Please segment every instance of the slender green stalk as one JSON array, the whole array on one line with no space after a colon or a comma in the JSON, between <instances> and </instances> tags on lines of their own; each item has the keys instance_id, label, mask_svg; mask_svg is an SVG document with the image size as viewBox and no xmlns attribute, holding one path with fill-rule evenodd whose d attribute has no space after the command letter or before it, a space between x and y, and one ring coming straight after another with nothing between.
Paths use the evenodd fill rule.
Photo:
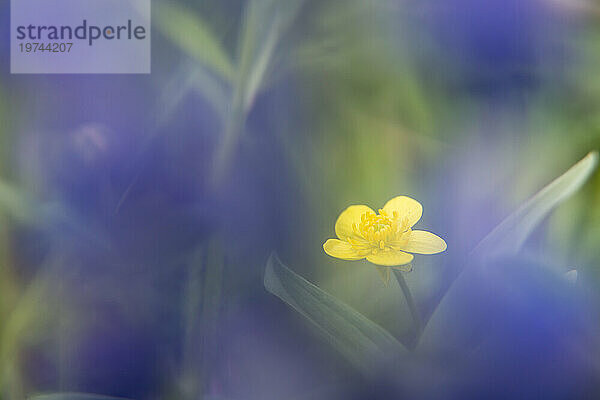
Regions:
<instances>
[{"instance_id":1,"label":"slender green stalk","mask_svg":"<svg viewBox=\"0 0 600 400\"><path fill-rule=\"evenodd\" d=\"M423 327L422 326L422 321L418 310L409 288L404 278L402 270L393 269L394 274L398 283L401 288L411 315L413 322L413 349L417 345L421 335Z\"/></svg>"},{"instance_id":2,"label":"slender green stalk","mask_svg":"<svg viewBox=\"0 0 600 400\"><path fill-rule=\"evenodd\" d=\"M184 309L184 318L185 334L184 338L185 348L181 377L181 383L173 397L177 399L202 399L209 390L209 384L212 372L211 365L217 355L217 345L219 312L223 300L222 295L224 260L224 255L219 238L213 238L204 246L198 249L189 266L188 273L188 286L186 290Z\"/></svg>"}]
</instances>

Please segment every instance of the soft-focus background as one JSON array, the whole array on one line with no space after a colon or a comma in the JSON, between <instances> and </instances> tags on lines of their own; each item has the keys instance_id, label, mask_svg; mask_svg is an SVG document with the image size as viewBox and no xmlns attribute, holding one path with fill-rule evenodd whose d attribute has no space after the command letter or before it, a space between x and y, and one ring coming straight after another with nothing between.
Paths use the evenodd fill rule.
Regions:
<instances>
[{"instance_id":1,"label":"soft-focus background","mask_svg":"<svg viewBox=\"0 0 600 400\"><path fill-rule=\"evenodd\" d=\"M369 263L335 260L321 250L341 209L356 203L377 208L396 195L408 195L423 203L424 215L418 226L441 235L449 249L439 256L417 256L406 279L427 320L466 266L468 252L513 209L600 144L600 3L594 0L259 0L157 1L153 2L152 75L9 75L8 39L0 44L0 400L21 400L40 393L81 392L136 399L203 399L594 398L600 391L600 174L594 174L585 186L538 227L522 254L465 283L463 303L423 341L432 343L426 355L410 355L398 366L367 377L355 370L299 315L263 288L264 265L273 250L291 269L401 338L410 330L410 316L395 282L387 288ZM9 0L0 1L0 33L9 38ZM577 270L576 285L547 271ZM446 340L468 343L444 347Z\"/></svg>"}]
</instances>

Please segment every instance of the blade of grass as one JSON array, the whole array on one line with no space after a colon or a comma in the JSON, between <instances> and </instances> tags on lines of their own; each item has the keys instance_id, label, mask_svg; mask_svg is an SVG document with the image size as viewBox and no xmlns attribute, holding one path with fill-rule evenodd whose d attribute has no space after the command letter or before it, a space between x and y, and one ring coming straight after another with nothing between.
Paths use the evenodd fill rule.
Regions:
<instances>
[{"instance_id":1,"label":"blade of grass","mask_svg":"<svg viewBox=\"0 0 600 400\"><path fill-rule=\"evenodd\" d=\"M427 322L425 333L431 334L444 324L444 319L451 319L452 312L460 307L460 295L463 287L468 286L471 278L479 273L484 261L493 257L514 255L518 252L528 237L541 221L556 207L577 192L592 174L598 164L598 153L594 151L590 153L584 158L541 190L510 215L479 243L470 255L475 262L463 270L450 285L433 311Z\"/></svg>"},{"instance_id":2,"label":"blade of grass","mask_svg":"<svg viewBox=\"0 0 600 400\"><path fill-rule=\"evenodd\" d=\"M540 222L557 206L578 191L591 175L598 163L598 152L590 152L587 156L573 166L563 174L554 180L521 206L503 221L479 243L472 253L473 256L491 256L499 254L515 254L521 247L528 237Z\"/></svg>"},{"instance_id":3,"label":"blade of grass","mask_svg":"<svg viewBox=\"0 0 600 400\"><path fill-rule=\"evenodd\" d=\"M209 27L200 17L184 7L173 2L160 2L156 7L155 22L159 29L175 44L182 50L202 64L207 66L217 73L225 80L230 82L233 78L235 74L235 68L229 56Z\"/></svg>"},{"instance_id":4,"label":"blade of grass","mask_svg":"<svg viewBox=\"0 0 600 400\"><path fill-rule=\"evenodd\" d=\"M246 118L257 95L261 90L273 60L275 52L283 34L287 31L303 3L303 0L290 0L283 2L272 0L250 0L245 11L243 26L239 37L237 74L234 83L229 120L227 120L221 144L215 156L214 166L213 183L217 184L227 172L230 161L234 154L239 138L244 128Z\"/></svg>"}]
</instances>

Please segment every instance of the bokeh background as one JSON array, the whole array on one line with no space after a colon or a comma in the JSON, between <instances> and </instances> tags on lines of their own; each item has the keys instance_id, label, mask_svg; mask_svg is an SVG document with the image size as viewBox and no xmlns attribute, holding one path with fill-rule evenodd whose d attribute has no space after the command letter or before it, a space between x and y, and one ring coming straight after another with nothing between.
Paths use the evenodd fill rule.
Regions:
<instances>
[{"instance_id":1,"label":"bokeh background","mask_svg":"<svg viewBox=\"0 0 600 400\"><path fill-rule=\"evenodd\" d=\"M0 44L0 400L20 400L42 393L81 392L135 399L205 399L592 398L600 394L600 245L600 174L595 173L580 191L542 223L519 256L499 261L496 269L460 280L471 249L511 211L590 151L600 148L600 3L594 0L267 0L155 1L153 5L152 75L10 75L8 39ZM406 279L426 320L431 317L454 283L461 285L459 306L423 340L431 344L426 354L410 356L370 377L355 371L302 317L264 289L263 274L272 251L293 270L401 338L410 332L410 315L395 282L386 287L369 263L334 260L321 251L340 211L352 204L367 204L376 209L398 194L417 198L426 210L418 226L444 237L449 249L439 256L417 256ZM0 33L9 38L9 0L0 1ZM577 269L577 284L561 279L562 272Z\"/></svg>"}]
</instances>

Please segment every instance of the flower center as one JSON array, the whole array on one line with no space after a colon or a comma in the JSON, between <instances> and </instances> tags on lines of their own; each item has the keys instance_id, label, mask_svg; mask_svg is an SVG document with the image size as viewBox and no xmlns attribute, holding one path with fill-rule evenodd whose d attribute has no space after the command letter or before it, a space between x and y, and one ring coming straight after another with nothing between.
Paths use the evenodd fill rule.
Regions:
<instances>
[{"instance_id":1,"label":"flower center","mask_svg":"<svg viewBox=\"0 0 600 400\"><path fill-rule=\"evenodd\" d=\"M361 215L361 221L357 224L353 224L353 232L364 240L348 239L353 248L359 251L376 254L380 251L385 251L398 250L398 248L405 240L405 234L410 231L409 224L407 218L400 218L398 212L395 210L391 216L383 210L379 209L377 214L371 211L365 213Z\"/></svg>"}]
</instances>

